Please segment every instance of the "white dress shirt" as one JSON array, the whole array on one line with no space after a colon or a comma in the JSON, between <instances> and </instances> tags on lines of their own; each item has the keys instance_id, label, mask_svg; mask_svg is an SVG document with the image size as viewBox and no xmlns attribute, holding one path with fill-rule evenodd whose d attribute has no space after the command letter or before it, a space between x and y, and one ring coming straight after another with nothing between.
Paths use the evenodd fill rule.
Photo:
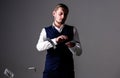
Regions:
<instances>
[{"instance_id":1,"label":"white dress shirt","mask_svg":"<svg viewBox=\"0 0 120 78\"><path fill-rule=\"evenodd\" d=\"M45 28L44 27L41 31L39 39L37 44L36 47L38 51L43 51L53 47L53 46L47 39ZM82 50L81 47L80 43L77 43L81 40L79 40L79 36L76 28L74 26L73 31L74 31L74 35L72 36L74 36L72 41L75 41L76 43L77 44L73 47L68 49L74 54L79 55L80 55ZM53 23L53 25L58 32L62 32L62 30L64 27L64 26L63 24L60 28L56 27ZM53 45L57 45L57 43L54 37L53 39L50 40L55 44Z\"/></svg>"}]
</instances>

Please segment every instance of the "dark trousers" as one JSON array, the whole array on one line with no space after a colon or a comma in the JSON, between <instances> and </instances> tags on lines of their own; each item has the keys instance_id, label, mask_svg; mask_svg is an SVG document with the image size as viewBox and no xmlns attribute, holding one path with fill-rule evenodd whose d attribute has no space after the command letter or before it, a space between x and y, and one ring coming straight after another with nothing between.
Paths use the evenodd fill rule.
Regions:
<instances>
[{"instance_id":1,"label":"dark trousers","mask_svg":"<svg viewBox=\"0 0 120 78\"><path fill-rule=\"evenodd\" d=\"M74 71L54 71L50 72L44 72L43 74L43 78L75 78Z\"/></svg>"}]
</instances>

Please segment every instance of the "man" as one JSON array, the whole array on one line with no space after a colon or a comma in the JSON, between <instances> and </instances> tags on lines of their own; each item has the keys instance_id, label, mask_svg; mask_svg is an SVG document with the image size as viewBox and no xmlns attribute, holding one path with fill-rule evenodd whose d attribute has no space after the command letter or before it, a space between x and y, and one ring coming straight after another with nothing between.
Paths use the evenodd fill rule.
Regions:
<instances>
[{"instance_id":1,"label":"man","mask_svg":"<svg viewBox=\"0 0 120 78\"><path fill-rule=\"evenodd\" d=\"M49 26L42 29L38 42L36 46L36 47L38 51L42 51L47 50L47 52L45 64L45 68L43 74L43 78L74 78L74 66L73 57L73 53L79 55L80 55L82 51L79 41L79 39L77 31L75 27L71 26L65 24L66 19L69 12L69 11L68 7L64 4L58 4L53 11L53 14L52 12L54 19L53 24Z\"/></svg>"}]
</instances>

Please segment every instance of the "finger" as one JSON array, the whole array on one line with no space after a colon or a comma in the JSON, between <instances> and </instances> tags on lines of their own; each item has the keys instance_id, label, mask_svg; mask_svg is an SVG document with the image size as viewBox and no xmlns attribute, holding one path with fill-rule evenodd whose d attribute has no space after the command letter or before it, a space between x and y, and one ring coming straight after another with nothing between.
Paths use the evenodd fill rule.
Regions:
<instances>
[{"instance_id":1,"label":"finger","mask_svg":"<svg viewBox=\"0 0 120 78\"><path fill-rule=\"evenodd\" d=\"M65 38L63 39L68 39L68 37L66 36L62 36Z\"/></svg>"},{"instance_id":2,"label":"finger","mask_svg":"<svg viewBox=\"0 0 120 78\"><path fill-rule=\"evenodd\" d=\"M62 38L67 39L67 36L63 35L62 34Z\"/></svg>"}]
</instances>

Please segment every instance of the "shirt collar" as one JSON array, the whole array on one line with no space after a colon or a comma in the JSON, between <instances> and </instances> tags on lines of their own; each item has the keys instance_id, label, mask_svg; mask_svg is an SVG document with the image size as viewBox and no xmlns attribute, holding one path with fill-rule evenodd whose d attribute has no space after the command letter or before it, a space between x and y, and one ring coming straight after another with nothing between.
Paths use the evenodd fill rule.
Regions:
<instances>
[{"instance_id":1,"label":"shirt collar","mask_svg":"<svg viewBox=\"0 0 120 78\"><path fill-rule=\"evenodd\" d=\"M61 28L59 28L56 26L55 26L54 22L53 25L58 32L62 32L63 28L64 28L64 24L59 27Z\"/></svg>"}]
</instances>

